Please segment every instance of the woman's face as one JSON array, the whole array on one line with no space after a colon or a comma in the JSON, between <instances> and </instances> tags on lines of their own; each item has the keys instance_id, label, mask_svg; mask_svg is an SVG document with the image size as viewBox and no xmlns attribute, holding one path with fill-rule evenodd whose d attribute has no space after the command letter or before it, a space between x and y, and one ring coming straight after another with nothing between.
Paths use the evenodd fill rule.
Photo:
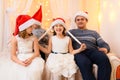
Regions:
<instances>
[{"instance_id":1,"label":"woman's face","mask_svg":"<svg viewBox=\"0 0 120 80\"><path fill-rule=\"evenodd\" d=\"M78 28L82 29L86 29L86 25L88 21L87 21L85 17L81 16L78 16L75 18L75 22Z\"/></svg>"},{"instance_id":2,"label":"woman's face","mask_svg":"<svg viewBox=\"0 0 120 80\"><path fill-rule=\"evenodd\" d=\"M27 28L26 31L28 34L31 34L33 29L33 26L31 26Z\"/></svg>"},{"instance_id":3,"label":"woman's face","mask_svg":"<svg viewBox=\"0 0 120 80\"><path fill-rule=\"evenodd\" d=\"M62 24L58 24L53 27L53 28L57 35L58 34L62 34L63 33L64 27Z\"/></svg>"}]
</instances>

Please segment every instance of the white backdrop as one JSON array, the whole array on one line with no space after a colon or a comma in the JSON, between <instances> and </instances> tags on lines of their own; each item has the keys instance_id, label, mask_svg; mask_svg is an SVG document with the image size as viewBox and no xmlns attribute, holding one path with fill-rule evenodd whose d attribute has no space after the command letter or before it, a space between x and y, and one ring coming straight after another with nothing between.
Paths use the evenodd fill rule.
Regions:
<instances>
[{"instance_id":1,"label":"white backdrop","mask_svg":"<svg viewBox=\"0 0 120 80\"><path fill-rule=\"evenodd\" d=\"M103 38L110 44L111 50L111 51L115 53L120 57L120 35L119 37L120 31L120 19L119 21L120 17L120 9L119 11L120 7L120 0L100 0L100 2L101 6L100 4L101 10L100 8L101 12L101 22L100 26L101 24L100 28L100 32Z\"/></svg>"},{"instance_id":2,"label":"white backdrop","mask_svg":"<svg viewBox=\"0 0 120 80\"><path fill-rule=\"evenodd\" d=\"M3 6L4 4L2 0L0 0L0 11L1 9L0 14L0 51L2 51L3 41L3 30L4 26L3 28L4 24L2 23L4 23L3 19L4 21L4 16L3 18L4 14L4 12L3 8L4 10Z\"/></svg>"}]
</instances>

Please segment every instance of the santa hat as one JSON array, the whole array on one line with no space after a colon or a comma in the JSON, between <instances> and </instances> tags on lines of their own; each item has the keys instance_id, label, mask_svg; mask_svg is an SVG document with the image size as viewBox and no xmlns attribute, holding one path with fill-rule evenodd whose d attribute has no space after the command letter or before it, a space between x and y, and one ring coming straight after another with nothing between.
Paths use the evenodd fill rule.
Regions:
<instances>
[{"instance_id":1,"label":"santa hat","mask_svg":"<svg viewBox=\"0 0 120 80\"><path fill-rule=\"evenodd\" d=\"M42 6L40 4L40 7L36 13L31 17L36 20L36 23L35 24L41 25L42 19Z\"/></svg>"},{"instance_id":2,"label":"santa hat","mask_svg":"<svg viewBox=\"0 0 120 80\"><path fill-rule=\"evenodd\" d=\"M29 27L35 23L36 23L36 20L32 19L33 18L28 15L19 15L16 20L16 25L14 35L17 35L19 31L22 31Z\"/></svg>"},{"instance_id":3,"label":"santa hat","mask_svg":"<svg viewBox=\"0 0 120 80\"><path fill-rule=\"evenodd\" d=\"M75 22L75 18L78 16L82 16L86 18L88 21L88 12L81 11L77 12L74 16L74 20Z\"/></svg>"},{"instance_id":4,"label":"santa hat","mask_svg":"<svg viewBox=\"0 0 120 80\"><path fill-rule=\"evenodd\" d=\"M22 31L34 24L36 24L40 25L42 20L42 13L41 9L42 11L41 7L41 5L39 9L33 16L34 17L32 17L28 15L19 15L16 20L16 24L15 31L13 34L14 34L14 36L18 34L19 31Z\"/></svg>"},{"instance_id":5,"label":"santa hat","mask_svg":"<svg viewBox=\"0 0 120 80\"><path fill-rule=\"evenodd\" d=\"M62 18L57 18L52 21L54 22L52 22L50 27L52 27L58 24L60 24L64 26L66 29L65 20Z\"/></svg>"}]
</instances>

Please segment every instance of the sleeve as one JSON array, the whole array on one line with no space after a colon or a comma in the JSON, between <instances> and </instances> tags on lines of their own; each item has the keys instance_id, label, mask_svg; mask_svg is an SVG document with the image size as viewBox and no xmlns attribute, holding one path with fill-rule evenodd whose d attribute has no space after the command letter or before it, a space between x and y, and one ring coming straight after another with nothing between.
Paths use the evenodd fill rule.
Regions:
<instances>
[{"instance_id":1,"label":"sleeve","mask_svg":"<svg viewBox=\"0 0 120 80\"><path fill-rule=\"evenodd\" d=\"M109 47L108 43L105 42L99 34L95 31L94 35L95 34L94 36L96 37L96 43L98 47L102 48L103 47L107 49L109 53L110 51L110 45Z\"/></svg>"}]
</instances>

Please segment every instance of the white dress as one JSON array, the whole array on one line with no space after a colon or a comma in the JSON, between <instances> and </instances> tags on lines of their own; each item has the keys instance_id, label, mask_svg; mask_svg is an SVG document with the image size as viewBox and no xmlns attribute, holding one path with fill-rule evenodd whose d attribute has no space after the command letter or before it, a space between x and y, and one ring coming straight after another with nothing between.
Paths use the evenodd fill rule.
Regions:
<instances>
[{"instance_id":1,"label":"white dress","mask_svg":"<svg viewBox=\"0 0 120 80\"><path fill-rule=\"evenodd\" d=\"M0 72L0 80L42 80L42 74L44 67L44 61L41 57L37 57L33 59L31 64L29 66L25 67L12 61L9 59L9 61L5 61L8 63L2 63L2 66L4 67L0 67L0 70L3 70L1 71ZM30 57L34 54L33 51L33 44L34 38L32 35L30 38L26 39L25 40L17 36L16 35L17 40L18 52L17 56L20 60L24 60Z\"/></svg>"},{"instance_id":2,"label":"white dress","mask_svg":"<svg viewBox=\"0 0 120 80\"><path fill-rule=\"evenodd\" d=\"M50 71L51 72L55 74L55 73L61 75L65 76L63 77L69 77L67 78L71 77L74 73L76 73L78 68L76 64L75 63L74 59L74 55L73 55L69 53L68 54L68 49L69 39L71 39L67 36L62 39L60 39L56 36L53 36L52 39L52 51L55 53L50 53L50 55L48 57L46 64L48 68Z\"/></svg>"}]
</instances>

